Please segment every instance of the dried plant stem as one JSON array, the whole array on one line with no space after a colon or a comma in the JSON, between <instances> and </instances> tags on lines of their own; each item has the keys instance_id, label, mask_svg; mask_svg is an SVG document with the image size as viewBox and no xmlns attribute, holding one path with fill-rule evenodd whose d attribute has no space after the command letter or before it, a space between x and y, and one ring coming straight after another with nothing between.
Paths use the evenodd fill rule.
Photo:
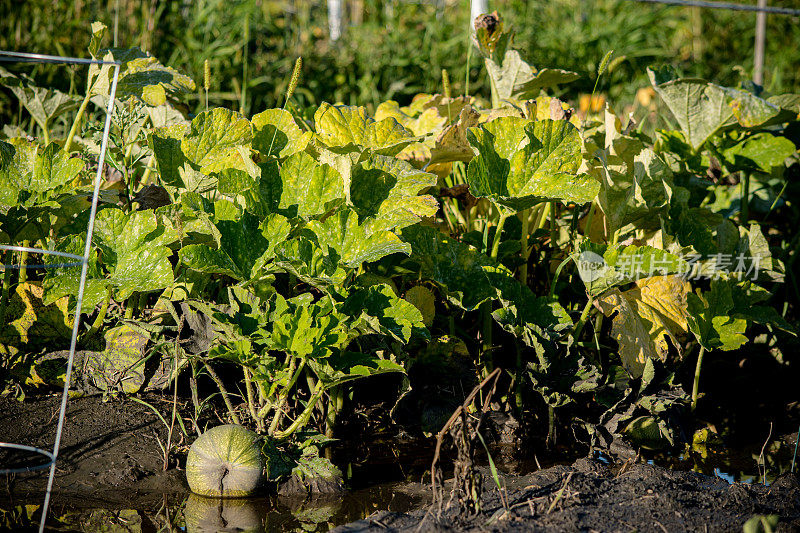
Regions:
<instances>
[{"instance_id":1,"label":"dried plant stem","mask_svg":"<svg viewBox=\"0 0 800 533\"><path fill-rule=\"evenodd\" d=\"M241 422L233 407L227 390L219 376L207 362L203 359L202 363L217 386L222 396L231 418L235 424L241 424Z\"/></svg>"}]
</instances>

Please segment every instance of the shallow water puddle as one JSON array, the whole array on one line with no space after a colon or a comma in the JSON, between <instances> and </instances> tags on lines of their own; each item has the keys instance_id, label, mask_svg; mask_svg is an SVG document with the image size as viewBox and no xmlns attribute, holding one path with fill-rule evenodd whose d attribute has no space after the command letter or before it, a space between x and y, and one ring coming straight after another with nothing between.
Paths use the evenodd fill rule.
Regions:
<instances>
[{"instance_id":1,"label":"shallow water puddle","mask_svg":"<svg viewBox=\"0 0 800 533\"><path fill-rule=\"evenodd\" d=\"M404 513L427 503L428 495L424 487L414 483L390 483L331 496L310 498L305 500L281 497L270 497L220 500L192 495L164 495L160 500L156 494L144 495L143 505L136 505L136 497L132 495L132 509L110 509L103 506L102 498L93 506L93 501L72 501L65 503L55 496L48 518L48 530L56 531L105 532L125 532L132 533L184 531L191 533L205 533L223 531L237 531L260 532L274 531L323 532L339 525L361 519L382 508ZM0 505L0 530L21 531L38 526L41 503L13 505L4 501Z\"/></svg>"}]
</instances>

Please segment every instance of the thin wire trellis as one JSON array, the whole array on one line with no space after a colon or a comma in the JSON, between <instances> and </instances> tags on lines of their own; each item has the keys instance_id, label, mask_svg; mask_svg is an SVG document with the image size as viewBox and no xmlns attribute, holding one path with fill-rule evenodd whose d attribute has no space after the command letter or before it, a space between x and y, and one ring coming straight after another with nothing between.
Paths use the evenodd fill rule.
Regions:
<instances>
[{"instance_id":1,"label":"thin wire trellis","mask_svg":"<svg viewBox=\"0 0 800 533\"><path fill-rule=\"evenodd\" d=\"M82 266L79 284L68 359L54 444L52 451L20 444L0 442L0 447L39 454L48 459L44 463L16 468L0 468L0 474L27 472L50 468L39 529L40 533L44 532L51 496L57 459L61 441L79 327L96 213L103 170L120 69L120 62L80 58L64 57L20 52L0 51L0 62L105 65L113 66L113 78L110 90L96 176L95 175L91 207L85 242L84 252L82 256L51 250L0 244L0 250L25 252L56 256L76 260L71 262L31 265L26 265L25 268L45 268ZM7 264L3 268L15 268L15 265Z\"/></svg>"},{"instance_id":2,"label":"thin wire trellis","mask_svg":"<svg viewBox=\"0 0 800 533\"><path fill-rule=\"evenodd\" d=\"M632 1L646 3L655 3L680 6L689 7L699 7L717 9L723 9L737 11L746 11L788 15L793 16L800 16L800 9L796 9L770 6L761 6L717 1L697 0L630 0Z\"/></svg>"}]
</instances>

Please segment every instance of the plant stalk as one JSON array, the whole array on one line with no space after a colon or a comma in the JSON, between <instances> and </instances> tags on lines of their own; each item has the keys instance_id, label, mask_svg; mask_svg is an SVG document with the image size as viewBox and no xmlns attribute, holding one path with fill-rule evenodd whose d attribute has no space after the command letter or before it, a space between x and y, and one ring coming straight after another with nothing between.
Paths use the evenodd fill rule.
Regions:
<instances>
[{"instance_id":1,"label":"plant stalk","mask_svg":"<svg viewBox=\"0 0 800 533\"><path fill-rule=\"evenodd\" d=\"M518 279L523 285L527 285L528 275L528 262L530 255L530 251L528 247L529 231L530 209L525 209L519 214L522 223L522 227L520 240L521 250L521 255L523 262L520 266L518 273Z\"/></svg>"},{"instance_id":2,"label":"plant stalk","mask_svg":"<svg viewBox=\"0 0 800 533\"><path fill-rule=\"evenodd\" d=\"M227 390L217 373L214 371L210 364L203 359L202 363L217 386L222 396L227 409L232 420L236 424L241 424L241 422L233 407Z\"/></svg>"},{"instance_id":3,"label":"plant stalk","mask_svg":"<svg viewBox=\"0 0 800 533\"><path fill-rule=\"evenodd\" d=\"M90 100L91 91L87 89L87 93L84 98L79 108L66 139L63 150L68 153L72 146L73 139L77 132L79 126Z\"/></svg>"},{"instance_id":4,"label":"plant stalk","mask_svg":"<svg viewBox=\"0 0 800 533\"><path fill-rule=\"evenodd\" d=\"M691 409L693 412L696 409L699 392L699 384L702 365L703 358L705 351L705 347L701 346L698 356L693 382L692 394Z\"/></svg>"},{"instance_id":5,"label":"plant stalk","mask_svg":"<svg viewBox=\"0 0 800 533\"><path fill-rule=\"evenodd\" d=\"M2 293L0 296L0 327L5 324L5 316L9 297L11 278L11 269L10 267L12 252L6 251L4 262L5 263L2 289Z\"/></svg>"},{"instance_id":6,"label":"plant stalk","mask_svg":"<svg viewBox=\"0 0 800 533\"><path fill-rule=\"evenodd\" d=\"M593 299L590 295L580 317L578 322L577 322L573 331L573 337L576 341L578 339L587 320L589 314L592 308Z\"/></svg>"},{"instance_id":7,"label":"plant stalk","mask_svg":"<svg viewBox=\"0 0 800 533\"><path fill-rule=\"evenodd\" d=\"M29 251L21 251L19 261L19 266L18 283L25 283L27 280L27 266ZM30 247L30 240L23 240L22 245L24 248Z\"/></svg>"},{"instance_id":8,"label":"plant stalk","mask_svg":"<svg viewBox=\"0 0 800 533\"><path fill-rule=\"evenodd\" d=\"M299 417L285 430L276 432L273 436L279 440L284 440L290 436L300 428L306 425L312 414L314 409L324 392L324 388L322 385L321 381L318 381L315 389L308 401L306 407Z\"/></svg>"}]
</instances>

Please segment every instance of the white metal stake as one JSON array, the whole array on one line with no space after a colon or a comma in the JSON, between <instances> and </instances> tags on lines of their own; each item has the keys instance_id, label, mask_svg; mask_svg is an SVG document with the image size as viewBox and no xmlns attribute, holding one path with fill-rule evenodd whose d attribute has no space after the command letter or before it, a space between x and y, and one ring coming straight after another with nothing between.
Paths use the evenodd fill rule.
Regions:
<instances>
[{"instance_id":1,"label":"white metal stake","mask_svg":"<svg viewBox=\"0 0 800 533\"><path fill-rule=\"evenodd\" d=\"M754 57L754 65L753 80L756 84L763 85L763 72L765 49L766 21L766 11L758 11L756 19L755 46ZM766 0L758 0L758 7L763 8L767 7Z\"/></svg>"},{"instance_id":2,"label":"white metal stake","mask_svg":"<svg viewBox=\"0 0 800 533\"><path fill-rule=\"evenodd\" d=\"M336 41L340 38L342 31L343 8L342 4L342 0L328 0L327 4L328 8L328 17L330 38L332 41Z\"/></svg>"},{"instance_id":3,"label":"white metal stake","mask_svg":"<svg viewBox=\"0 0 800 533\"><path fill-rule=\"evenodd\" d=\"M489 9L488 0L471 0L471 12L470 27L474 29L473 25L476 18L480 15L489 13Z\"/></svg>"},{"instance_id":4,"label":"white metal stake","mask_svg":"<svg viewBox=\"0 0 800 533\"><path fill-rule=\"evenodd\" d=\"M17 52L0 51L0 61L11 62L112 65L114 70L113 78L106 110L107 114L103 133L97 171L95 176L91 207L85 242L84 252L82 256L44 249L4 245L0 245L0 249L24 251L80 260L77 262L56 264L30 265L30 267L49 267L82 266L71 338L55 440L52 452L30 446L0 442L0 447L32 452L42 454L50 460L47 464L31 467L4 469L0 468L0 472L7 473L38 470L49 467L50 469L39 529L40 533L44 532L54 481L56 462L61 442L78 334L93 233L103 169L108 142L121 63L116 61L76 58ZM4 265L6 269L12 265Z\"/></svg>"}]
</instances>

